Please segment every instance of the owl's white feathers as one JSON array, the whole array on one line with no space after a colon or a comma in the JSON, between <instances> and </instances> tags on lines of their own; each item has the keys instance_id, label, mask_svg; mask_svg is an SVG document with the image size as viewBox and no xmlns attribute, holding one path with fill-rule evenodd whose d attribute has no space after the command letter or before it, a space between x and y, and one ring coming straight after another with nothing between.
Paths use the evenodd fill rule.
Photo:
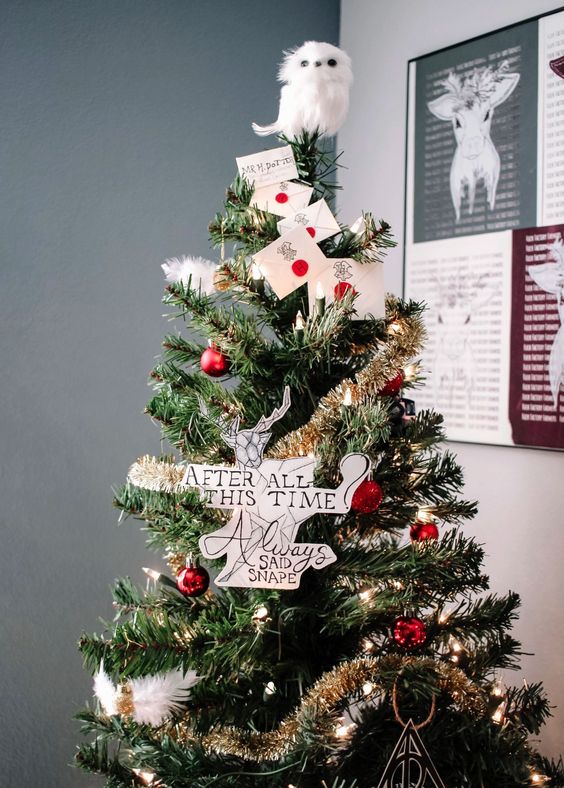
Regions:
<instances>
[{"instance_id":1,"label":"owl's white feathers","mask_svg":"<svg viewBox=\"0 0 564 788\"><path fill-rule=\"evenodd\" d=\"M171 671L166 673L132 679L128 683L131 690L131 697L133 708L132 718L139 724L148 724L157 726L170 716L182 710L182 705L188 697L190 688L194 686L201 678L193 671L188 671L185 675L180 671ZM118 713L118 700L119 690L113 683L101 665L100 669L94 680L94 692L106 714L113 715Z\"/></svg>"},{"instance_id":2,"label":"owl's white feathers","mask_svg":"<svg viewBox=\"0 0 564 788\"><path fill-rule=\"evenodd\" d=\"M349 93L353 77L350 57L340 48L325 42L308 41L298 48L285 52L283 60L279 67L278 78L283 84L281 90L278 117L275 122L267 126L252 125L253 130L260 136L266 136L272 134L282 134L289 138L295 138L305 131L309 133L319 132L323 136L331 136L336 134L346 118L349 102Z\"/></svg>"}]
</instances>

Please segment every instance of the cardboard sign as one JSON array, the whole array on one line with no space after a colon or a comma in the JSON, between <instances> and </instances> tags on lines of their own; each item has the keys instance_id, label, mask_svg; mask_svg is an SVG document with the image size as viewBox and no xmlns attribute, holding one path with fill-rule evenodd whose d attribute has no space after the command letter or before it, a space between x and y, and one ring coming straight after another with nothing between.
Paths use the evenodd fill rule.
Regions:
<instances>
[{"instance_id":1,"label":"cardboard sign","mask_svg":"<svg viewBox=\"0 0 564 788\"><path fill-rule=\"evenodd\" d=\"M320 569L336 560L334 553L327 544L296 542L299 525L316 514L342 515L349 511L353 494L370 471L370 459L364 454L348 454L340 462L342 481L336 489L314 487L313 477L316 460L308 457L263 460L263 452L270 437L270 427L285 414L290 405L289 388L285 389L283 405L268 417L262 417L253 429L239 430L239 419L228 423L224 417L219 423L223 440L235 450L236 464L232 466L188 465L183 480L184 485L201 490L209 507L232 510L231 517L225 526L200 538L199 547L204 556L213 560L225 555L226 565L214 582L220 586L291 589L298 588L302 573L309 568Z\"/></svg>"}]
</instances>

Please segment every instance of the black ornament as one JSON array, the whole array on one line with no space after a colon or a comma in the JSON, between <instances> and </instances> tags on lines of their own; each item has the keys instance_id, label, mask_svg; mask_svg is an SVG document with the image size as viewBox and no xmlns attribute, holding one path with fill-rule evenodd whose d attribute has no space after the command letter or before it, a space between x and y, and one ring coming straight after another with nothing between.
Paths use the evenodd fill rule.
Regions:
<instances>
[{"instance_id":1,"label":"black ornament","mask_svg":"<svg viewBox=\"0 0 564 788\"><path fill-rule=\"evenodd\" d=\"M390 420L392 427L392 434L397 435L401 434L406 424L413 420L416 414L415 402L411 399L403 398L396 396L393 400L389 408L390 416Z\"/></svg>"},{"instance_id":2,"label":"black ornament","mask_svg":"<svg viewBox=\"0 0 564 788\"><path fill-rule=\"evenodd\" d=\"M409 719L387 765L383 775L377 788L446 788L429 756L417 731L412 721Z\"/></svg>"}]
</instances>

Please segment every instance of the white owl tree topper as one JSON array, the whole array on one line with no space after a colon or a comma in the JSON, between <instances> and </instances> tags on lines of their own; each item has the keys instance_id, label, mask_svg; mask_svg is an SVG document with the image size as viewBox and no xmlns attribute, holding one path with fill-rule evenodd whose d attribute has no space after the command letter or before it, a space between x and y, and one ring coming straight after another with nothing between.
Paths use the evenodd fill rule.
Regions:
<instances>
[{"instance_id":1,"label":"white owl tree topper","mask_svg":"<svg viewBox=\"0 0 564 788\"><path fill-rule=\"evenodd\" d=\"M283 60L279 68L278 79L283 85L280 94L278 118L274 123L266 126L253 125L253 130L259 135L282 134L291 139L305 132L312 134L317 132L321 135L335 135L345 120L349 103L349 93L353 78L350 58L344 51L328 43L313 41L308 41L298 48L285 52Z\"/></svg>"},{"instance_id":2,"label":"white owl tree topper","mask_svg":"<svg viewBox=\"0 0 564 788\"><path fill-rule=\"evenodd\" d=\"M298 588L303 571L309 568L320 569L337 559L329 545L297 542L296 538L300 524L317 514L343 515L349 511L353 494L370 471L370 459L362 454L348 454L340 462L342 481L336 489L314 487L313 480L316 458L299 457L282 460L263 459L263 453L271 434L270 427L285 415L290 406L290 392L286 387L282 405L268 417L262 417L252 429L239 430L239 417L229 423L223 416L219 421L222 438L235 452L235 466L187 465L182 484L199 489L204 494L208 507L232 510L230 520L221 528L200 538L199 545L203 556L212 559L226 556L226 565L214 582L221 586L291 589ZM202 412L208 416L207 410L202 403Z\"/></svg>"}]
</instances>

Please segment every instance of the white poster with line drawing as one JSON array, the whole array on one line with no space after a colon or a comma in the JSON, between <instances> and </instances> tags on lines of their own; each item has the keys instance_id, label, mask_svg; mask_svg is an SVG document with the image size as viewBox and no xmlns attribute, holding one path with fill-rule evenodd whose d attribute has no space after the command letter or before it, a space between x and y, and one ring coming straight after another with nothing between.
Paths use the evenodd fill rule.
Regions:
<instances>
[{"instance_id":1,"label":"white poster with line drawing","mask_svg":"<svg viewBox=\"0 0 564 788\"><path fill-rule=\"evenodd\" d=\"M517 282L514 267L519 264L512 244L523 244L520 233L534 234L549 225L564 225L564 81L551 67L549 61L564 57L564 10L529 19L410 61L408 72L408 113L407 136L404 296L429 303L426 321L431 341L424 358L427 381L418 405L431 406L445 414L447 438L462 441L564 448L550 434L515 429L514 382L509 370L514 368L512 333L516 320L523 320L517 287L536 287L540 299L542 271L530 269ZM557 333L553 358L560 347ZM553 359L550 369L560 368Z\"/></svg>"}]
</instances>

